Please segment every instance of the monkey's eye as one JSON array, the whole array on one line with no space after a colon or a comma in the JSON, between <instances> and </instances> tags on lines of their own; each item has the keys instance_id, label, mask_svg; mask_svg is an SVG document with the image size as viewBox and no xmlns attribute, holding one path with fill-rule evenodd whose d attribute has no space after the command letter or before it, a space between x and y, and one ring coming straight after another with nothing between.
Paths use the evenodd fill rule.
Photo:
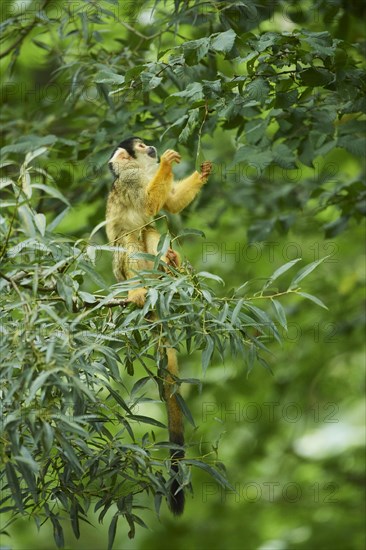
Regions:
<instances>
[{"instance_id":1,"label":"monkey's eye","mask_svg":"<svg viewBox=\"0 0 366 550\"><path fill-rule=\"evenodd\" d=\"M137 146L137 148L144 149L146 148L146 145L142 143L138 143Z\"/></svg>"}]
</instances>

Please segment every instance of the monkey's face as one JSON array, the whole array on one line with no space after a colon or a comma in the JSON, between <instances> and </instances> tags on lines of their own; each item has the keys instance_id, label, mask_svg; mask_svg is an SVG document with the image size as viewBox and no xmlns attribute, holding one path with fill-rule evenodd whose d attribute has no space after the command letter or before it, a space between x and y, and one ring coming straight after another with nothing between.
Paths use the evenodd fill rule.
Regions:
<instances>
[{"instance_id":1,"label":"monkey's face","mask_svg":"<svg viewBox=\"0 0 366 550\"><path fill-rule=\"evenodd\" d=\"M146 145L146 144L141 141L143 140L135 139L133 143L133 149L135 156L136 159L141 161L146 162L146 159L149 163L149 159L153 159L154 163L156 162L157 158L157 151L155 147Z\"/></svg>"}]
</instances>

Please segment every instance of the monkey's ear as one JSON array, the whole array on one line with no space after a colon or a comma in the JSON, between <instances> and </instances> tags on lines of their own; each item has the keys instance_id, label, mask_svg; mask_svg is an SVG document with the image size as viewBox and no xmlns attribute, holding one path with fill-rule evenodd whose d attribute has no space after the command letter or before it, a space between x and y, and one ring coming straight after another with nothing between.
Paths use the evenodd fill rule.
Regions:
<instances>
[{"instance_id":1,"label":"monkey's ear","mask_svg":"<svg viewBox=\"0 0 366 550\"><path fill-rule=\"evenodd\" d=\"M131 160L132 158L126 150L127 149L125 149L118 147L112 156L109 161L111 164L111 162L127 160Z\"/></svg>"}]
</instances>

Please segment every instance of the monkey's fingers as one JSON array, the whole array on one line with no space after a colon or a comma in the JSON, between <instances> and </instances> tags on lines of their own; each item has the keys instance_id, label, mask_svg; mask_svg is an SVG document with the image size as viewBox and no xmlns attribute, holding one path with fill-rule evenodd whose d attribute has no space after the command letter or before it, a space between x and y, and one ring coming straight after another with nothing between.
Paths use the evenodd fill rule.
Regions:
<instances>
[{"instance_id":1,"label":"monkey's fingers","mask_svg":"<svg viewBox=\"0 0 366 550\"><path fill-rule=\"evenodd\" d=\"M207 178L211 172L212 168L212 164L210 161L206 161L201 164L201 178L203 179L207 179Z\"/></svg>"},{"instance_id":2,"label":"monkey's fingers","mask_svg":"<svg viewBox=\"0 0 366 550\"><path fill-rule=\"evenodd\" d=\"M181 156L176 151L172 150L168 150L164 152L161 158L161 161L170 163L171 165L174 161L175 162L179 163L181 160Z\"/></svg>"}]
</instances>

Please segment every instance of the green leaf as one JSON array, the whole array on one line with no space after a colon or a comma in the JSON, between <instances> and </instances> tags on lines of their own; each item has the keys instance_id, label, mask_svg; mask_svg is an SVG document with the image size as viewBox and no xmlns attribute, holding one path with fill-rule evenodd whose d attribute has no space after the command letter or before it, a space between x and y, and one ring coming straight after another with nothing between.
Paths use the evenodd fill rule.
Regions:
<instances>
[{"instance_id":1,"label":"green leaf","mask_svg":"<svg viewBox=\"0 0 366 550\"><path fill-rule=\"evenodd\" d=\"M87 292L81 291L79 291L79 295L85 303L95 303L97 300L94 295L91 294Z\"/></svg>"},{"instance_id":2,"label":"green leaf","mask_svg":"<svg viewBox=\"0 0 366 550\"><path fill-rule=\"evenodd\" d=\"M200 38L202 39L188 41L183 43L182 47L184 54L184 59L187 65L195 65L199 63L207 54L209 49L210 42L210 38Z\"/></svg>"},{"instance_id":3,"label":"green leaf","mask_svg":"<svg viewBox=\"0 0 366 550\"><path fill-rule=\"evenodd\" d=\"M259 171L263 171L273 160L273 153L267 150L261 151L256 148L249 146L243 146L238 149L235 155L233 164L243 162L247 163L251 166L256 167Z\"/></svg>"},{"instance_id":4,"label":"green leaf","mask_svg":"<svg viewBox=\"0 0 366 550\"><path fill-rule=\"evenodd\" d=\"M50 232L54 231L54 230L61 222L70 211L70 207L67 207L51 221L48 225L48 229Z\"/></svg>"},{"instance_id":5,"label":"green leaf","mask_svg":"<svg viewBox=\"0 0 366 550\"><path fill-rule=\"evenodd\" d=\"M138 393L142 387L144 387L146 383L150 381L151 379L149 376L148 377L144 377L138 380L134 385L131 391L131 395L134 395Z\"/></svg>"},{"instance_id":6,"label":"green leaf","mask_svg":"<svg viewBox=\"0 0 366 550\"><path fill-rule=\"evenodd\" d=\"M24 165L27 166L30 164L33 159L45 153L48 149L47 147L41 147L31 152L29 152L26 154L25 161Z\"/></svg>"},{"instance_id":7,"label":"green leaf","mask_svg":"<svg viewBox=\"0 0 366 550\"><path fill-rule=\"evenodd\" d=\"M105 84L116 85L123 84L125 81L125 77L109 70L102 70L97 73L94 77L94 81L97 83L101 83Z\"/></svg>"},{"instance_id":8,"label":"green leaf","mask_svg":"<svg viewBox=\"0 0 366 550\"><path fill-rule=\"evenodd\" d=\"M246 362L247 366L247 376L249 376L249 375L253 369L257 355L257 349L254 343L252 341L249 346L249 349L245 357Z\"/></svg>"},{"instance_id":9,"label":"green leaf","mask_svg":"<svg viewBox=\"0 0 366 550\"><path fill-rule=\"evenodd\" d=\"M49 195L53 197L58 199L69 206L71 206L70 205L69 201L65 198L63 194L55 188L44 184L35 183L31 185L33 188L42 190Z\"/></svg>"},{"instance_id":10,"label":"green leaf","mask_svg":"<svg viewBox=\"0 0 366 550\"><path fill-rule=\"evenodd\" d=\"M301 260L301 258L297 258L295 259L290 261L285 264L277 269L270 277L263 287L262 290L264 290L268 288L275 280L287 271L294 265Z\"/></svg>"},{"instance_id":11,"label":"green leaf","mask_svg":"<svg viewBox=\"0 0 366 550\"><path fill-rule=\"evenodd\" d=\"M366 148L366 137L358 137L352 134L348 135L345 135L338 138L337 143L338 146L344 148L352 154L356 156L364 157L365 152Z\"/></svg>"},{"instance_id":12,"label":"green leaf","mask_svg":"<svg viewBox=\"0 0 366 550\"><path fill-rule=\"evenodd\" d=\"M216 51L223 52L227 53L231 51L234 45L236 37L235 31L231 29L221 33L219 33L211 39L211 48Z\"/></svg>"},{"instance_id":13,"label":"green leaf","mask_svg":"<svg viewBox=\"0 0 366 550\"><path fill-rule=\"evenodd\" d=\"M234 309L231 318L231 322L234 326L236 323L237 319L242 307L244 300L243 298L239 300Z\"/></svg>"},{"instance_id":14,"label":"green leaf","mask_svg":"<svg viewBox=\"0 0 366 550\"><path fill-rule=\"evenodd\" d=\"M309 274L329 256L326 256L309 264L299 271L291 282L288 288L290 290L296 288L299 282L302 280Z\"/></svg>"},{"instance_id":15,"label":"green leaf","mask_svg":"<svg viewBox=\"0 0 366 550\"><path fill-rule=\"evenodd\" d=\"M314 296L304 292L300 292L300 290L297 294L303 297L308 299L321 307L327 310L328 310L328 307L318 298Z\"/></svg>"},{"instance_id":16,"label":"green leaf","mask_svg":"<svg viewBox=\"0 0 366 550\"><path fill-rule=\"evenodd\" d=\"M262 78L257 78L251 82L245 87L245 92L249 99L254 100L262 105L263 105L267 102L270 95L270 91L271 89L268 81ZM265 131L263 127L263 135Z\"/></svg>"},{"instance_id":17,"label":"green leaf","mask_svg":"<svg viewBox=\"0 0 366 550\"><path fill-rule=\"evenodd\" d=\"M214 348L214 341L212 337L210 336L206 336L206 346L203 351L202 354L202 369L204 375L206 371L212 356Z\"/></svg>"},{"instance_id":18,"label":"green leaf","mask_svg":"<svg viewBox=\"0 0 366 550\"><path fill-rule=\"evenodd\" d=\"M152 425L163 428L167 427L162 423L153 418L141 415L134 415L132 414L127 416L128 419L143 423Z\"/></svg>"},{"instance_id":19,"label":"green leaf","mask_svg":"<svg viewBox=\"0 0 366 550\"><path fill-rule=\"evenodd\" d=\"M193 228L185 228L181 230L177 236L177 238L184 237L189 235L193 235L202 237L204 238L205 237L205 233L203 231Z\"/></svg>"},{"instance_id":20,"label":"green leaf","mask_svg":"<svg viewBox=\"0 0 366 550\"><path fill-rule=\"evenodd\" d=\"M180 408L184 415L187 419L190 424L195 428L196 426L194 419L186 403L181 394L177 393L174 394L176 398Z\"/></svg>"},{"instance_id":21,"label":"green leaf","mask_svg":"<svg viewBox=\"0 0 366 550\"><path fill-rule=\"evenodd\" d=\"M220 283L224 286L225 285L224 280L220 277L211 273L205 271L201 271L196 275L203 278L210 279L214 280Z\"/></svg>"},{"instance_id":22,"label":"green leaf","mask_svg":"<svg viewBox=\"0 0 366 550\"><path fill-rule=\"evenodd\" d=\"M133 444L127 444L125 443L121 445L121 449L124 450L129 450L137 452L142 455L144 456L148 456L148 453L142 448L137 445Z\"/></svg>"},{"instance_id":23,"label":"green leaf","mask_svg":"<svg viewBox=\"0 0 366 550\"><path fill-rule=\"evenodd\" d=\"M14 466L9 462L5 462L5 470L7 478L8 484L10 488L13 498L19 510L23 512L24 511L24 507L22 498L22 494L20 486L16 472Z\"/></svg>"},{"instance_id":24,"label":"green leaf","mask_svg":"<svg viewBox=\"0 0 366 550\"><path fill-rule=\"evenodd\" d=\"M300 74L300 78L303 85L315 87L320 86L324 86L334 81L335 77L334 73L326 69L322 68L310 68L303 70Z\"/></svg>"},{"instance_id":25,"label":"green leaf","mask_svg":"<svg viewBox=\"0 0 366 550\"><path fill-rule=\"evenodd\" d=\"M60 296L65 302L68 310L73 312L73 290L71 277L65 275L63 276L57 276L57 290Z\"/></svg>"},{"instance_id":26,"label":"green leaf","mask_svg":"<svg viewBox=\"0 0 366 550\"><path fill-rule=\"evenodd\" d=\"M43 372L35 379L31 386L29 390L29 393L25 401L26 405L30 405L32 402L38 390L45 385L46 382L49 377L54 375L58 372L62 370L61 366L58 368L54 369Z\"/></svg>"},{"instance_id":27,"label":"green leaf","mask_svg":"<svg viewBox=\"0 0 366 550\"><path fill-rule=\"evenodd\" d=\"M41 213L37 213L34 217L35 224L41 235L43 236L45 235L46 223L46 219L45 215Z\"/></svg>"},{"instance_id":28,"label":"green leaf","mask_svg":"<svg viewBox=\"0 0 366 550\"><path fill-rule=\"evenodd\" d=\"M286 314L284 309L281 303L274 299L272 299L271 302L274 308L276 315L277 318L282 327L286 330L287 330L287 325Z\"/></svg>"},{"instance_id":29,"label":"green leaf","mask_svg":"<svg viewBox=\"0 0 366 550\"><path fill-rule=\"evenodd\" d=\"M36 149L44 145L51 145L55 143L58 139L55 135L51 135L40 137L37 135L28 135L20 139L17 143L13 143L1 148L0 153L2 154L9 153L27 153Z\"/></svg>"},{"instance_id":30,"label":"green leaf","mask_svg":"<svg viewBox=\"0 0 366 550\"><path fill-rule=\"evenodd\" d=\"M172 94L168 97L176 97L183 98L192 102L202 97L202 84L198 82L193 82L189 84L188 85L183 91Z\"/></svg>"},{"instance_id":31,"label":"green leaf","mask_svg":"<svg viewBox=\"0 0 366 550\"><path fill-rule=\"evenodd\" d=\"M182 462L185 464L197 467L205 471L212 477L223 487L235 492L235 490L230 484L227 479L222 476L218 471L208 464L197 460L191 459L184 459Z\"/></svg>"},{"instance_id":32,"label":"green leaf","mask_svg":"<svg viewBox=\"0 0 366 550\"><path fill-rule=\"evenodd\" d=\"M54 539L58 548L63 548L64 546L64 536L62 527L60 522L54 514L50 514L50 518L53 525L53 531Z\"/></svg>"}]
</instances>

